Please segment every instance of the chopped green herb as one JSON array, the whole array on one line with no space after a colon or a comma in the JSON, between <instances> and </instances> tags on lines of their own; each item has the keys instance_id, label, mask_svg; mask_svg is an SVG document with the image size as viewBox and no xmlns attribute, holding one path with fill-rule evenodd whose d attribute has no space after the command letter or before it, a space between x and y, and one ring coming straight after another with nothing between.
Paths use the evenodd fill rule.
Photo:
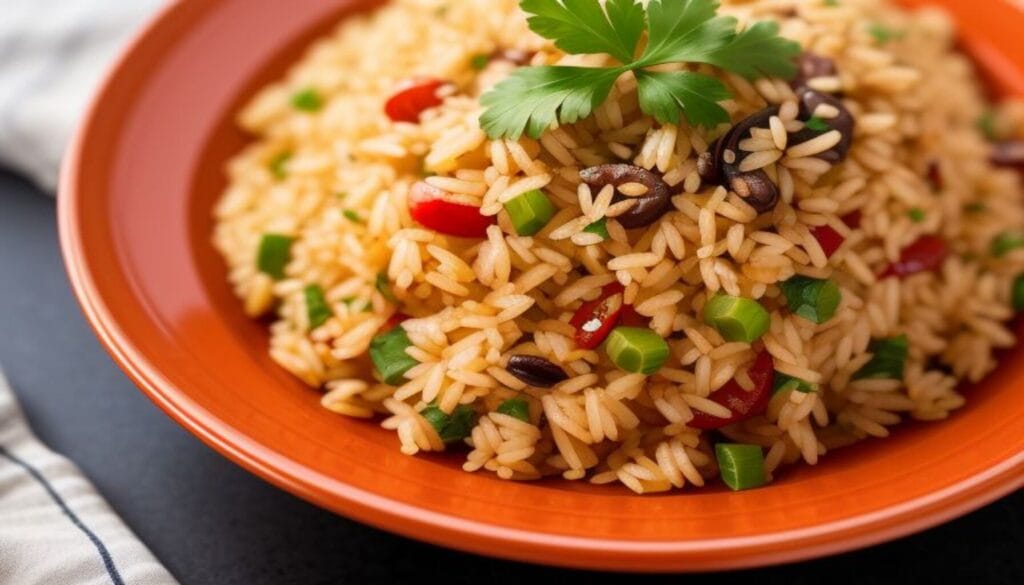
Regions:
<instances>
[{"instance_id":1,"label":"chopped green herb","mask_svg":"<svg viewBox=\"0 0 1024 585\"><path fill-rule=\"evenodd\" d=\"M518 398L514 398L505 401L497 408L497 412L503 414L516 418L524 422L530 422L529 415L529 408L528 404L524 399Z\"/></svg>"},{"instance_id":2,"label":"chopped green herb","mask_svg":"<svg viewBox=\"0 0 1024 585\"><path fill-rule=\"evenodd\" d=\"M257 269L277 280L284 278L284 271L291 258L290 248L295 238L279 234L267 233L262 236L257 254Z\"/></svg>"},{"instance_id":3,"label":"chopped green herb","mask_svg":"<svg viewBox=\"0 0 1024 585\"><path fill-rule=\"evenodd\" d=\"M341 299L343 303L347 305L352 312L371 312L372 308L372 304L368 299L351 296Z\"/></svg>"},{"instance_id":4,"label":"chopped green herb","mask_svg":"<svg viewBox=\"0 0 1024 585\"><path fill-rule=\"evenodd\" d=\"M734 492L759 487L766 483L763 452L760 446L747 444L719 443L715 445L715 453L722 479Z\"/></svg>"},{"instance_id":5,"label":"chopped green herb","mask_svg":"<svg viewBox=\"0 0 1024 585\"><path fill-rule=\"evenodd\" d=\"M412 345L411 341L403 327L399 325L388 331L377 335L371 342L369 348L369 354L371 359L384 382L390 385L396 385L403 381L405 373L420 362L407 354L405 350Z\"/></svg>"},{"instance_id":6,"label":"chopped green herb","mask_svg":"<svg viewBox=\"0 0 1024 585\"><path fill-rule=\"evenodd\" d=\"M838 0L824 0L824 5L827 7L836 7L840 6L840 1Z\"/></svg>"},{"instance_id":7,"label":"chopped green herb","mask_svg":"<svg viewBox=\"0 0 1024 585\"><path fill-rule=\"evenodd\" d=\"M901 39L904 35L904 31L896 31L885 26L879 23L872 23L867 29L878 45L885 45L892 41Z\"/></svg>"},{"instance_id":8,"label":"chopped green herb","mask_svg":"<svg viewBox=\"0 0 1024 585\"><path fill-rule=\"evenodd\" d=\"M773 390L773 394L788 390L793 390L805 393L812 393L817 391L817 385L809 383L804 380L777 371L774 373Z\"/></svg>"},{"instance_id":9,"label":"chopped green herb","mask_svg":"<svg viewBox=\"0 0 1024 585\"><path fill-rule=\"evenodd\" d=\"M971 202L973 203L966 204L963 209L967 212L972 214L985 212L986 208L985 204L980 202Z\"/></svg>"},{"instance_id":10,"label":"chopped green herb","mask_svg":"<svg viewBox=\"0 0 1024 585\"><path fill-rule=\"evenodd\" d=\"M780 37L778 24L769 21L755 22L738 32L736 18L717 15L718 3L714 0L651 0L645 5L634 0L574 0L565 3L548 0L521 0L520 6L528 15L528 24L535 33L553 41L557 47L570 54L609 54L623 64L619 66L596 68L569 66L522 67L480 98L485 109L479 123L489 137L518 139L524 133L536 139L556 122L568 125L589 116L608 96L617 78L631 70L637 79L640 109L663 123L678 123L683 115L690 124L712 128L731 119L720 103L732 97L725 85L716 78L691 71L656 72L648 69L656 65L685 62L710 64L750 79L769 76L790 79L797 73L794 58L801 52L798 44ZM646 29L648 40L642 53L637 57L637 49Z\"/></svg>"},{"instance_id":11,"label":"chopped green herb","mask_svg":"<svg viewBox=\"0 0 1024 585\"><path fill-rule=\"evenodd\" d=\"M333 314L331 309L325 297L323 290L319 285L314 284L307 286L304 290L304 295L308 321L311 330L319 327L325 323Z\"/></svg>"},{"instance_id":12,"label":"chopped green herb","mask_svg":"<svg viewBox=\"0 0 1024 585\"><path fill-rule=\"evenodd\" d=\"M605 349L611 360L621 369L625 371L647 375L652 374L661 368L669 354L669 348L667 342L659 335L650 329L620 326L613 329L606 341Z\"/></svg>"},{"instance_id":13,"label":"chopped green herb","mask_svg":"<svg viewBox=\"0 0 1024 585\"><path fill-rule=\"evenodd\" d=\"M292 152L282 152L271 159L268 163L268 169L274 177L280 180L286 179L288 175L287 164L292 156Z\"/></svg>"},{"instance_id":14,"label":"chopped green herb","mask_svg":"<svg viewBox=\"0 0 1024 585\"><path fill-rule=\"evenodd\" d=\"M704 307L703 316L704 322L715 328L726 341L752 343L761 337L768 329L770 322L769 313L755 300L722 294L718 294L708 299Z\"/></svg>"},{"instance_id":15,"label":"chopped green herb","mask_svg":"<svg viewBox=\"0 0 1024 585\"><path fill-rule=\"evenodd\" d=\"M463 440L469 436L475 421L475 411L467 405L460 405L456 407L452 414L447 414L435 405L429 405L418 413L432 425L444 443L449 444Z\"/></svg>"},{"instance_id":16,"label":"chopped green herb","mask_svg":"<svg viewBox=\"0 0 1024 585\"><path fill-rule=\"evenodd\" d=\"M872 359L852 376L856 380L870 378L893 379L902 379L903 375L905 362L908 355L908 339L904 334L899 337L875 340L869 345L869 350L873 355Z\"/></svg>"},{"instance_id":17,"label":"chopped green herb","mask_svg":"<svg viewBox=\"0 0 1024 585\"><path fill-rule=\"evenodd\" d=\"M491 60L490 56L486 54L478 54L473 56L470 63L471 68L477 71L481 71L487 67Z\"/></svg>"},{"instance_id":18,"label":"chopped green herb","mask_svg":"<svg viewBox=\"0 0 1024 585\"><path fill-rule=\"evenodd\" d=\"M1009 231L1001 233L992 240L990 253L997 258L1002 257L1014 250L1024 247L1024 233L1015 231Z\"/></svg>"},{"instance_id":19,"label":"chopped green herb","mask_svg":"<svg viewBox=\"0 0 1024 585\"><path fill-rule=\"evenodd\" d=\"M555 212L555 207L541 190L531 190L505 203L504 207L518 235L523 236L532 236L541 230L550 220Z\"/></svg>"},{"instance_id":20,"label":"chopped green herb","mask_svg":"<svg viewBox=\"0 0 1024 585\"><path fill-rule=\"evenodd\" d=\"M386 300L393 303L398 302L391 288L389 280L385 272L379 272L376 277L375 282L375 288Z\"/></svg>"},{"instance_id":21,"label":"chopped green herb","mask_svg":"<svg viewBox=\"0 0 1024 585\"><path fill-rule=\"evenodd\" d=\"M312 88L307 88L295 93L291 97L291 105L296 109L308 112L315 112L321 109L324 103L322 98L316 90Z\"/></svg>"},{"instance_id":22,"label":"chopped green herb","mask_svg":"<svg viewBox=\"0 0 1024 585\"><path fill-rule=\"evenodd\" d=\"M1014 310L1019 312L1024 310L1024 274L1019 274L1012 283L1011 299Z\"/></svg>"},{"instance_id":23,"label":"chopped green herb","mask_svg":"<svg viewBox=\"0 0 1024 585\"><path fill-rule=\"evenodd\" d=\"M822 280L797 275L779 285L787 300L787 304L791 312L817 324L823 324L833 317L841 299L841 294L837 284L831 280Z\"/></svg>"},{"instance_id":24,"label":"chopped green herb","mask_svg":"<svg viewBox=\"0 0 1024 585\"><path fill-rule=\"evenodd\" d=\"M997 123L996 113L992 110L987 110L976 119L976 126L986 139L993 142L998 140Z\"/></svg>"},{"instance_id":25,"label":"chopped green herb","mask_svg":"<svg viewBox=\"0 0 1024 585\"><path fill-rule=\"evenodd\" d=\"M832 127L822 119L816 116L813 116L805 122L805 127L816 132L823 133L832 130Z\"/></svg>"},{"instance_id":26,"label":"chopped green herb","mask_svg":"<svg viewBox=\"0 0 1024 585\"><path fill-rule=\"evenodd\" d=\"M607 218L602 218L590 224L583 229L584 232L596 234L602 237L603 240L608 240L610 236L607 227Z\"/></svg>"},{"instance_id":27,"label":"chopped green herb","mask_svg":"<svg viewBox=\"0 0 1024 585\"><path fill-rule=\"evenodd\" d=\"M908 217L915 223L919 223L923 222L926 218L925 212L921 209L916 207L911 209L907 213Z\"/></svg>"},{"instance_id":28,"label":"chopped green herb","mask_svg":"<svg viewBox=\"0 0 1024 585\"><path fill-rule=\"evenodd\" d=\"M362 219L356 211L348 209L342 211L345 218L349 220L354 223L362 223Z\"/></svg>"}]
</instances>

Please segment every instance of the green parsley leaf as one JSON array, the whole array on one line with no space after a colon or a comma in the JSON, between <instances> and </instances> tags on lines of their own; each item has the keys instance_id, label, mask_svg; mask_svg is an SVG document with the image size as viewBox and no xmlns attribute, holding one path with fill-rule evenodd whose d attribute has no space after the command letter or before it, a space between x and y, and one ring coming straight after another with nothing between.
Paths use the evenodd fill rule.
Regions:
<instances>
[{"instance_id":1,"label":"green parsley leaf","mask_svg":"<svg viewBox=\"0 0 1024 585\"><path fill-rule=\"evenodd\" d=\"M829 126L823 119L813 116L805 122L805 127L816 132L826 132L832 130L831 126Z\"/></svg>"},{"instance_id":2,"label":"green parsley leaf","mask_svg":"<svg viewBox=\"0 0 1024 585\"><path fill-rule=\"evenodd\" d=\"M615 81L622 72L618 69L548 66L519 69L481 98L481 103L486 109L480 119L481 128L492 138L506 137L517 141L524 132L532 138L538 138L557 121L566 124L571 124L590 115L596 107L606 100Z\"/></svg>"},{"instance_id":3,"label":"green parsley leaf","mask_svg":"<svg viewBox=\"0 0 1024 585\"><path fill-rule=\"evenodd\" d=\"M640 107L661 123L678 124L682 113L692 125L703 125L712 127L720 123L730 121L729 113L717 103L729 99L730 95L723 83L717 79L706 75L688 72L664 72L636 71Z\"/></svg>"},{"instance_id":4,"label":"green parsley leaf","mask_svg":"<svg viewBox=\"0 0 1024 585\"><path fill-rule=\"evenodd\" d=\"M529 28L542 37L553 40L558 48L570 54L608 53L624 63L632 62L637 44L644 29L644 8L633 0L607 0L604 10L598 0L521 0L521 9L532 15L528 19Z\"/></svg>"}]
</instances>

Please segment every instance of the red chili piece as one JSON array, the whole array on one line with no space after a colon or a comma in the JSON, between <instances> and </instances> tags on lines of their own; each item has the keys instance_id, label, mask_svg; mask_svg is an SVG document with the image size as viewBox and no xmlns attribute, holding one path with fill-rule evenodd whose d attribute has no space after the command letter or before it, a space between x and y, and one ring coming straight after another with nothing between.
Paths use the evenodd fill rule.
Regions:
<instances>
[{"instance_id":1,"label":"red chili piece","mask_svg":"<svg viewBox=\"0 0 1024 585\"><path fill-rule=\"evenodd\" d=\"M729 418L720 418L695 410L693 419L686 424L690 427L705 430L716 429L745 420L765 411L771 397L774 378L774 363L768 351L763 351L757 355L754 363L748 371L748 375L755 385L751 391L745 390L734 380L709 395L709 399L728 408L732 414Z\"/></svg>"},{"instance_id":2,"label":"red chili piece","mask_svg":"<svg viewBox=\"0 0 1024 585\"><path fill-rule=\"evenodd\" d=\"M831 257L842 244L845 240L845 237L838 233L835 229L828 225L811 227L811 233L818 241L827 257ZM862 216L861 212L857 210L841 217L841 220L852 229L857 229L861 226Z\"/></svg>"},{"instance_id":3,"label":"red chili piece","mask_svg":"<svg viewBox=\"0 0 1024 585\"><path fill-rule=\"evenodd\" d=\"M409 80L400 86L394 95L389 98L385 105L385 111L391 121L417 123L423 111L437 106L442 103L442 99L437 95L438 91L446 82L441 80L433 79Z\"/></svg>"},{"instance_id":4,"label":"red chili piece","mask_svg":"<svg viewBox=\"0 0 1024 585\"><path fill-rule=\"evenodd\" d=\"M920 272L933 270L941 265L949 251L946 242L940 237L933 235L923 235L901 251L899 260L891 264L880 274L880 278L887 278L893 276L901 278Z\"/></svg>"},{"instance_id":5,"label":"red chili piece","mask_svg":"<svg viewBox=\"0 0 1024 585\"><path fill-rule=\"evenodd\" d=\"M378 333L385 333L393 329L406 320L411 318L410 316L400 312L396 312L383 324Z\"/></svg>"},{"instance_id":6,"label":"red chili piece","mask_svg":"<svg viewBox=\"0 0 1024 585\"><path fill-rule=\"evenodd\" d=\"M443 234L467 238L485 238L487 228L496 222L496 218L482 215L479 207L448 201L449 194L445 191L432 186L424 182L417 182L413 186L409 195L409 208L412 218L423 226Z\"/></svg>"},{"instance_id":7,"label":"red chili piece","mask_svg":"<svg viewBox=\"0 0 1024 585\"><path fill-rule=\"evenodd\" d=\"M624 288L619 282L612 282L602 288L601 295L596 299L583 303L570 320L570 324L576 329L575 338L578 346L584 349L593 349L602 343L616 325L624 309L623 296Z\"/></svg>"}]
</instances>

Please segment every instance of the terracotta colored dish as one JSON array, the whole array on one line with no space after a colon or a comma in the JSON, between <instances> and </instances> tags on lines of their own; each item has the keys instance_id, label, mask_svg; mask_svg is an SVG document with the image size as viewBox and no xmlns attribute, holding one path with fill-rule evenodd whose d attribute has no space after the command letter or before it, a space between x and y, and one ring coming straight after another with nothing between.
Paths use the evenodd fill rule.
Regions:
<instances>
[{"instance_id":1,"label":"terracotta colored dish","mask_svg":"<svg viewBox=\"0 0 1024 585\"><path fill-rule=\"evenodd\" d=\"M744 567L802 559L869 545L929 527L976 508L1024 485L1024 347L1005 356L1001 368L968 394L967 406L941 425L909 424L883 444L869 441L838 452L816 467L793 469L767 489L733 494L719 487L699 492L640 498L623 489L554 481L521 485L461 471L455 458L402 456L393 435L372 424L339 417L319 407L318 396L271 362L262 325L246 319L224 280L224 267L209 242L211 206L225 183L221 165L247 140L232 125L232 112L255 89L279 74L313 36L325 32L346 12L375 2L346 0L186 0L167 8L136 40L109 75L73 145L64 170L59 209L62 243L70 277L83 309L104 345L130 377L168 414L213 447L270 482L333 511L405 535L469 551L549 564L644 571L701 570ZM1019 40L1024 11L1008 0L992 1L981 11L969 3L945 0L907 4L941 4L954 12L964 32L964 46L976 57L997 92L1024 94L1024 47Z\"/></svg>"}]
</instances>

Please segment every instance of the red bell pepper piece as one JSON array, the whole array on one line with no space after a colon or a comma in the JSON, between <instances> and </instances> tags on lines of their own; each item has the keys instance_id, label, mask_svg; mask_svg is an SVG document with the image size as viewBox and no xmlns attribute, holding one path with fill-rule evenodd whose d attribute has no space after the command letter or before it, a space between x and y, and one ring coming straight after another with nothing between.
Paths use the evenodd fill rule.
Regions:
<instances>
[{"instance_id":1,"label":"red bell pepper piece","mask_svg":"<svg viewBox=\"0 0 1024 585\"><path fill-rule=\"evenodd\" d=\"M487 228L496 222L496 217L481 215L479 207L446 200L450 195L445 191L432 186L424 182L418 182L412 187L408 200L411 217L425 227L446 235L469 238L485 238Z\"/></svg>"},{"instance_id":2,"label":"red bell pepper piece","mask_svg":"<svg viewBox=\"0 0 1024 585\"><path fill-rule=\"evenodd\" d=\"M891 264L878 276L883 279L893 276L902 278L919 272L933 270L939 267L948 255L949 251L946 242L940 237L933 235L923 235L901 251L899 260Z\"/></svg>"},{"instance_id":3,"label":"red bell pepper piece","mask_svg":"<svg viewBox=\"0 0 1024 585\"><path fill-rule=\"evenodd\" d=\"M818 241L827 257L831 257L842 244L845 240L845 237L838 233L835 229L828 225L811 227L811 233ZM841 217L842 221L852 229L857 229L861 226L862 215L859 210L850 213Z\"/></svg>"},{"instance_id":4,"label":"red bell pepper piece","mask_svg":"<svg viewBox=\"0 0 1024 585\"><path fill-rule=\"evenodd\" d=\"M591 301L584 302L570 320L570 324L576 329L575 338L577 345L584 349L592 349L601 344L618 322L625 306L623 300L624 287L617 281L604 286L599 297Z\"/></svg>"},{"instance_id":5,"label":"red bell pepper piece","mask_svg":"<svg viewBox=\"0 0 1024 585\"><path fill-rule=\"evenodd\" d=\"M407 81L400 86L394 95L389 98L385 105L385 112L392 121L417 123L423 111L440 105L443 101L437 94L439 89L447 83L445 81L434 79L418 79Z\"/></svg>"},{"instance_id":6,"label":"red bell pepper piece","mask_svg":"<svg viewBox=\"0 0 1024 585\"><path fill-rule=\"evenodd\" d=\"M393 329L406 320L411 318L410 316L400 312L395 312L381 327L378 333L385 333Z\"/></svg>"},{"instance_id":7,"label":"red bell pepper piece","mask_svg":"<svg viewBox=\"0 0 1024 585\"><path fill-rule=\"evenodd\" d=\"M709 399L730 409L732 415L727 418L718 418L694 409L694 418L686 424L693 428L705 430L716 429L745 420L765 411L771 397L775 373L773 361L769 353L763 350L756 358L754 363L748 371L748 375L755 385L751 391L744 390L734 379L709 395Z\"/></svg>"}]
</instances>

